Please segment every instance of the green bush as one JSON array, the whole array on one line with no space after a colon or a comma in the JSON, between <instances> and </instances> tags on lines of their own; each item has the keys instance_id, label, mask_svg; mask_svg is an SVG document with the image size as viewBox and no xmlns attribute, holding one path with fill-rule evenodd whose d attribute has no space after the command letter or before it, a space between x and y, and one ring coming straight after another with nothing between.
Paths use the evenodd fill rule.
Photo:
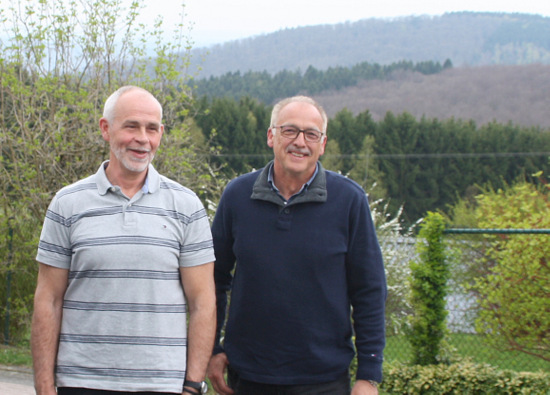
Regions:
<instances>
[{"instance_id":1,"label":"green bush","mask_svg":"<svg viewBox=\"0 0 550 395\"><path fill-rule=\"evenodd\" d=\"M480 310L476 325L477 332L486 334L489 343L500 349L518 350L550 362L550 282L550 269L548 265L550 254L550 241L548 234L501 234L487 238L490 244L486 252L486 260L492 264L485 276L476 278L474 288L479 296ZM476 211L480 228L526 229L550 229L550 191L542 186L538 187L526 182L520 182L502 190L490 191L477 197L478 205Z\"/></svg>"},{"instance_id":2,"label":"green bush","mask_svg":"<svg viewBox=\"0 0 550 395\"><path fill-rule=\"evenodd\" d=\"M486 343L498 350L520 352L550 363L550 316L544 313L550 311L550 270L548 263L550 248L548 233L533 234L530 230L542 230L550 228L550 186L542 171L531 176L537 178L538 184L521 178L511 184L497 190L490 185L480 187L477 195L469 199L463 199L450 209L449 223L455 228L470 228L495 231L473 236L462 235L454 237L454 251L459 251L461 255L463 278L457 280L465 293L477 299L476 307L469 312L478 334L482 335Z\"/></svg>"},{"instance_id":3,"label":"green bush","mask_svg":"<svg viewBox=\"0 0 550 395\"><path fill-rule=\"evenodd\" d=\"M420 230L417 245L417 250L420 260L411 262L411 300L414 314L410 319L411 328L407 331L408 339L412 346L414 358L413 364L428 365L440 362L442 355L442 343L447 333L445 320L448 313L446 309L447 282L450 274L446 260L445 245L443 241L443 232L445 228L443 217L439 214L429 212Z\"/></svg>"},{"instance_id":4,"label":"green bush","mask_svg":"<svg viewBox=\"0 0 550 395\"><path fill-rule=\"evenodd\" d=\"M550 394L550 374L542 372L535 373L529 372L516 372L508 370L501 370L485 364L477 364L466 361L450 365L443 364L422 366L418 365L412 366L400 364L385 364L384 369L384 380L381 385L381 392L389 394L435 394L439 395L448 394L458 394L462 395L475 394Z\"/></svg>"}]
</instances>

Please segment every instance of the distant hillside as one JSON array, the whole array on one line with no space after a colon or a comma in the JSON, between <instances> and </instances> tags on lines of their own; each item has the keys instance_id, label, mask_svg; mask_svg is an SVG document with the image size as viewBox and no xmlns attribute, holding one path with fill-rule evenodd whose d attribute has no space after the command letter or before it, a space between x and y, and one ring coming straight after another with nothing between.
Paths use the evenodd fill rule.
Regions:
<instances>
[{"instance_id":1,"label":"distant hillside","mask_svg":"<svg viewBox=\"0 0 550 395\"><path fill-rule=\"evenodd\" d=\"M388 64L404 60L416 62L429 61L442 62L449 58L456 67L501 64L515 65L537 63L550 64L550 18L525 14L485 13L461 12L434 17L424 16L389 19L367 19L352 23L313 26L289 29L205 48L193 49L193 66L202 68L199 77L219 76L228 72L265 71L275 73L282 70L304 71L311 65L319 69L337 66L350 66L363 62Z\"/></svg>"},{"instance_id":2,"label":"distant hillside","mask_svg":"<svg viewBox=\"0 0 550 395\"><path fill-rule=\"evenodd\" d=\"M422 117L443 119L454 118L468 120L472 119L479 125L495 121L505 124L509 122L522 126L539 126L550 130L550 118L548 114L550 107L550 65L535 64L523 66L487 66L452 68L433 75L405 72L395 73L391 79L363 81L354 87L313 95L325 108L331 117L345 107L356 115L368 109L375 120L381 120L389 110L398 115L406 111L418 119Z\"/></svg>"},{"instance_id":3,"label":"distant hillside","mask_svg":"<svg viewBox=\"0 0 550 395\"><path fill-rule=\"evenodd\" d=\"M361 81L377 79L384 80L394 77L396 71L405 72L418 72L426 75L438 73L445 69L453 67L450 60L442 64L430 61L413 64L409 61L403 61L387 65L371 64L367 62L360 63L350 67L330 67L325 70L319 70L310 65L305 72L285 70L272 74L265 71L229 72L221 76L193 80L190 84L193 88L194 95L200 97L205 96L211 99L217 97L224 97L238 99L247 96L257 99L266 104L273 103L282 98L302 93L306 93L311 96L329 90L340 90L347 87L355 86Z\"/></svg>"}]
</instances>

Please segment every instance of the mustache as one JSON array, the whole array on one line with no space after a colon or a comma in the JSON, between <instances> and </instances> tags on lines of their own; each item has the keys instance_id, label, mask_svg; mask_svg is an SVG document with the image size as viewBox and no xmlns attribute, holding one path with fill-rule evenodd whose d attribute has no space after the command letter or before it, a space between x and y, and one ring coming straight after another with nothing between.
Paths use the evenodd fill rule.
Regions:
<instances>
[{"instance_id":1,"label":"mustache","mask_svg":"<svg viewBox=\"0 0 550 395\"><path fill-rule=\"evenodd\" d=\"M304 148L300 148L292 144L288 146L287 147L285 151L287 153L293 152L301 154L310 156L311 155L311 151L306 147Z\"/></svg>"}]
</instances>

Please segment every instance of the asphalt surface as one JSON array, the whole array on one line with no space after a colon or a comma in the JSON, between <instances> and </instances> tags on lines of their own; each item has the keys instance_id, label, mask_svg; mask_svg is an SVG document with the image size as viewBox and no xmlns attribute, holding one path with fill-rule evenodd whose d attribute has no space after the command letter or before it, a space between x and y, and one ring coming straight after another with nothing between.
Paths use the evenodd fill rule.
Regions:
<instances>
[{"instance_id":1,"label":"asphalt surface","mask_svg":"<svg viewBox=\"0 0 550 395\"><path fill-rule=\"evenodd\" d=\"M0 395L35 395L35 392L33 384L32 370L24 367L0 365Z\"/></svg>"}]
</instances>

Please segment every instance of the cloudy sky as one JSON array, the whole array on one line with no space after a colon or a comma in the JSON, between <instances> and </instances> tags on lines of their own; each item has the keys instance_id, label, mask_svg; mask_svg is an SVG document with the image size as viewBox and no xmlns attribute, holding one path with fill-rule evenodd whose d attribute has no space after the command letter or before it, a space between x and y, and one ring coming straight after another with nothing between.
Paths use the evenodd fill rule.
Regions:
<instances>
[{"instance_id":1,"label":"cloudy sky","mask_svg":"<svg viewBox=\"0 0 550 395\"><path fill-rule=\"evenodd\" d=\"M207 46L228 41L300 26L337 23L368 18L390 18L414 15L441 15L447 12L460 11L515 12L550 16L550 1L545 0L377 0L233 0L185 0L185 14L184 21L186 25L192 25L191 37L196 47ZM179 19L181 0L146 0L147 5L142 15L149 18L153 15L159 15L163 17L166 26L177 23Z\"/></svg>"}]
</instances>

